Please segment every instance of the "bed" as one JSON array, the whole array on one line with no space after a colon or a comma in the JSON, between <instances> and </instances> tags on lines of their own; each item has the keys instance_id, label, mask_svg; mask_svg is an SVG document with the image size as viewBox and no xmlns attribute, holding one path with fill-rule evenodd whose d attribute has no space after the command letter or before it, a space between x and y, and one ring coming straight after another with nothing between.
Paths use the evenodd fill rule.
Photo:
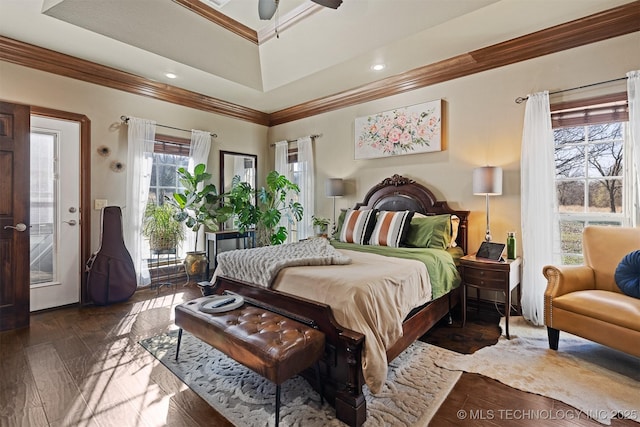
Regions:
<instances>
[{"instance_id":1,"label":"bed","mask_svg":"<svg viewBox=\"0 0 640 427\"><path fill-rule=\"evenodd\" d=\"M412 252L425 252L421 250L389 247L392 257L376 253L382 248L346 243L335 243L335 247L343 254L353 259L354 266L335 265L318 267L291 267L281 270L270 288L218 274L215 278L214 287L216 293L232 292L242 295L252 302L320 329L326 335L326 347L321 366L324 394L335 405L337 418L351 426L360 426L366 419L366 402L362 391L365 383L374 389L379 388L374 376L379 376L380 364L384 363L384 375L386 375L386 365L442 318L450 314L451 309L459 302L459 278L443 288L431 285L433 275L435 267L416 261ZM356 204L354 210L411 211L416 216L432 216L453 215L459 220L458 233L450 248L434 251L433 257L447 259L450 253L463 255L467 248L467 219L469 212L451 209L445 201L438 201L430 190L413 180L395 174L371 188L361 203ZM373 327L374 331L361 327L363 315L335 303L342 298L338 293L349 284L343 269L364 264L378 276L390 277L390 291L382 288L378 297L366 297L373 313L364 313L364 317L375 319L369 323L391 325L387 328ZM385 306L374 298L394 300L391 311L398 311L401 316L396 327L381 314ZM400 298L393 292L401 275L403 281L416 282L415 290ZM323 275L343 278L328 291L318 292ZM318 389L314 375L307 378ZM389 329L388 333L380 335L378 329ZM421 270L428 270L425 282ZM383 263L371 257L382 257ZM383 353L381 357L376 356L379 350ZM359 286L354 278L353 287ZM451 262L446 260L449 271ZM313 287L304 284L314 283Z\"/></svg>"}]
</instances>

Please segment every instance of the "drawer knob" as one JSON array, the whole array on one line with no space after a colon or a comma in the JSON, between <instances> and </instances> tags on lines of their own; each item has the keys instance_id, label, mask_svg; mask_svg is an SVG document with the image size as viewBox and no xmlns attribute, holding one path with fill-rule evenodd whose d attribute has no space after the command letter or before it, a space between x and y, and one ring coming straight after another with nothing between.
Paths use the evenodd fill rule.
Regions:
<instances>
[{"instance_id":1,"label":"drawer knob","mask_svg":"<svg viewBox=\"0 0 640 427\"><path fill-rule=\"evenodd\" d=\"M485 273L486 272L482 271L481 270L480 275L484 275Z\"/></svg>"}]
</instances>

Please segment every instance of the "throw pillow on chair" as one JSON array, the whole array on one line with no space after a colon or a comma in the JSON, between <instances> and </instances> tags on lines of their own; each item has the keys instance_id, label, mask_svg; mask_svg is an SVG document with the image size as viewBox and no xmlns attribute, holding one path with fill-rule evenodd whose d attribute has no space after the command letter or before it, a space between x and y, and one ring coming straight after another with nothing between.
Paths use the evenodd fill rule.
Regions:
<instances>
[{"instance_id":1,"label":"throw pillow on chair","mask_svg":"<svg viewBox=\"0 0 640 427\"><path fill-rule=\"evenodd\" d=\"M631 297L640 298L640 249L629 253L623 257L623 258L616 268L614 277L618 286L623 293Z\"/></svg>"}]
</instances>

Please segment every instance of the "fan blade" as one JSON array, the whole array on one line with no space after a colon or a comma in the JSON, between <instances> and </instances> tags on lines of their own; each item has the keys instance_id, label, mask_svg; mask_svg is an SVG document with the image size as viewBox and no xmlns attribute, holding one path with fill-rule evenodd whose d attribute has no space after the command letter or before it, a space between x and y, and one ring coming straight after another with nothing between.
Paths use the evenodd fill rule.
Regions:
<instances>
[{"instance_id":1,"label":"fan blade","mask_svg":"<svg viewBox=\"0 0 640 427\"><path fill-rule=\"evenodd\" d=\"M341 5L343 0L310 0L322 6L334 9L336 9Z\"/></svg>"},{"instance_id":2,"label":"fan blade","mask_svg":"<svg viewBox=\"0 0 640 427\"><path fill-rule=\"evenodd\" d=\"M270 20L276 12L278 5L278 0L258 0L258 12L260 20Z\"/></svg>"}]
</instances>

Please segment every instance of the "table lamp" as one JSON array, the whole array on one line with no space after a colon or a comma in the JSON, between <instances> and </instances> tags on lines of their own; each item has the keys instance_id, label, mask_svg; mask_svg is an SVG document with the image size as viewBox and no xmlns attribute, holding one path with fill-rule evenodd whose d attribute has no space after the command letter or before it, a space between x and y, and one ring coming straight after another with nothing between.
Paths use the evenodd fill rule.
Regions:
<instances>
[{"instance_id":1,"label":"table lamp","mask_svg":"<svg viewBox=\"0 0 640 427\"><path fill-rule=\"evenodd\" d=\"M337 178L329 178L326 182L326 197L333 197L333 229L335 232L336 226L336 206L335 201L336 197L340 197L344 195L344 183L343 179Z\"/></svg>"},{"instance_id":2,"label":"table lamp","mask_svg":"<svg viewBox=\"0 0 640 427\"><path fill-rule=\"evenodd\" d=\"M502 182L503 172L501 167L485 166L483 167L475 168L473 171L473 195L484 195L486 198L486 227L485 240L491 242L489 205L489 196L500 195L502 194Z\"/></svg>"}]
</instances>

